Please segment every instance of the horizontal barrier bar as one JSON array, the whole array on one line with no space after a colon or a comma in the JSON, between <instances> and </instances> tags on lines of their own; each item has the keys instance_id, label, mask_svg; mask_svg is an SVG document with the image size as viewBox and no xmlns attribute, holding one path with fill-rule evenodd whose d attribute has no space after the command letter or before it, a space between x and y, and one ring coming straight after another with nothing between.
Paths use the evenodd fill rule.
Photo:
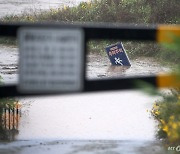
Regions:
<instances>
[{"instance_id":1,"label":"horizontal barrier bar","mask_svg":"<svg viewBox=\"0 0 180 154\"><path fill-rule=\"evenodd\" d=\"M79 91L82 92L93 92L98 91L117 90L122 90L137 89L140 87L136 84L140 81L142 81L150 84L157 88L174 87L180 87L180 80L174 75L169 75L171 74L167 75L163 75L151 76L135 77L121 78L107 79L89 80L85 80L84 84L84 88L83 91ZM23 93L18 91L17 85L3 85L1 86L0 87L0 97L7 97L26 96L46 95L53 95L62 94L66 94L64 93L50 93L32 93L34 92L28 93ZM79 93L80 92L75 92L75 93Z\"/></svg>"},{"instance_id":2,"label":"horizontal barrier bar","mask_svg":"<svg viewBox=\"0 0 180 154\"><path fill-rule=\"evenodd\" d=\"M90 23L86 24L63 24L51 23L53 24L45 23L12 23L14 24L6 23L0 23L0 38L1 36L10 37L15 37L17 36L17 32L20 27L35 27L48 28L46 27L53 28L81 28L84 30L86 39L113 39L132 40L147 41L168 42L172 39L169 33L175 34L176 36L180 36L180 25L151 25L147 26L143 25L135 25L111 23L94 24Z\"/></svg>"},{"instance_id":3,"label":"horizontal barrier bar","mask_svg":"<svg viewBox=\"0 0 180 154\"><path fill-rule=\"evenodd\" d=\"M81 28L84 30L85 38L85 44L88 40L99 39L115 39L128 40L149 41L168 42L172 42L172 37L171 33L179 37L180 35L180 25L158 25L146 26L138 25L140 26L130 25L104 24L88 24L81 25L75 24L57 24L37 23L33 24L29 23L12 23L14 24L6 23L0 23L0 37L17 37L18 28L23 27L50 28L56 29L63 28ZM157 87L176 87L176 86L180 87L179 81L175 77L171 75L166 75L160 76L156 76L134 77L115 79L88 80L84 79L84 87L83 92L102 91L109 90L113 90L132 89L136 88L135 83L140 80L140 81L144 81L153 85ZM0 97L28 96L43 95L48 93L38 93L39 94L33 93L20 93L17 89L17 85L12 85L10 86L4 85L0 87ZM85 61L86 63L86 57L84 57ZM60 93L52 93L54 94L58 94ZM86 46L85 49L86 51Z\"/></svg>"},{"instance_id":4,"label":"horizontal barrier bar","mask_svg":"<svg viewBox=\"0 0 180 154\"><path fill-rule=\"evenodd\" d=\"M84 85L84 90L79 92L89 92L98 91L115 90L124 90L137 88L135 85L136 81L144 81L153 84L155 87L156 83L156 80L155 82L156 77L133 77L131 78L110 79L92 80L85 80ZM32 93L34 92L28 93L23 93L18 91L18 85L3 85L5 86L0 86L0 92L1 90L0 97L6 97L23 96L28 96L43 95L60 94L65 94L63 93Z\"/></svg>"},{"instance_id":5,"label":"horizontal barrier bar","mask_svg":"<svg viewBox=\"0 0 180 154\"><path fill-rule=\"evenodd\" d=\"M6 23L0 23L0 36L11 37L15 37L17 36L17 32L20 27L30 27L53 28L81 28L84 30L85 36L87 40L92 39L113 39L132 40L144 40L155 41L156 39L156 34L157 26L138 26L128 25L120 24L122 25L108 24L88 24L90 25L84 24L80 25L76 24L52 24L46 23L42 24L38 23L32 24L24 23L20 23L14 24L16 23L10 24Z\"/></svg>"}]
</instances>

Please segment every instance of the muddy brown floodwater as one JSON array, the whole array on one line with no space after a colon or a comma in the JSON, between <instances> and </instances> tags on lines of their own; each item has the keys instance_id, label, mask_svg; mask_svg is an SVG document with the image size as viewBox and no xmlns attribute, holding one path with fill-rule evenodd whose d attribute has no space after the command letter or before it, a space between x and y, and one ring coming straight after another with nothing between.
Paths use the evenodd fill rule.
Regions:
<instances>
[{"instance_id":1,"label":"muddy brown floodwater","mask_svg":"<svg viewBox=\"0 0 180 154\"><path fill-rule=\"evenodd\" d=\"M131 67L118 66L111 66L108 57L95 54L89 54L87 60L87 77L88 79L107 78L111 78L126 77L135 76L154 75L160 73L164 73L170 71L170 69L166 67L164 67L159 63L152 58L148 57L141 57L131 60Z\"/></svg>"},{"instance_id":2,"label":"muddy brown floodwater","mask_svg":"<svg viewBox=\"0 0 180 154\"><path fill-rule=\"evenodd\" d=\"M35 153L40 154L44 153L65 154L148 154L152 153L157 154L164 154L166 151L159 140L157 140L155 136L156 132L156 124L148 111L151 110L153 102L160 98L156 97L151 97L139 91L113 91L111 92L95 93L76 95L71 95L48 97L18 98L23 105L22 114L19 125L19 131L16 135L16 140L10 143L4 142L0 142L0 153L15 153L28 154ZM130 61L132 65L130 68L116 67L111 66L107 57L93 54L89 54L87 58L87 78L90 79L110 77L116 77L138 75L150 75L162 72L170 71L171 70L161 65L151 58L141 57ZM0 74L3 78L3 82L8 83L18 83L18 49L4 46L0 46Z\"/></svg>"}]
</instances>

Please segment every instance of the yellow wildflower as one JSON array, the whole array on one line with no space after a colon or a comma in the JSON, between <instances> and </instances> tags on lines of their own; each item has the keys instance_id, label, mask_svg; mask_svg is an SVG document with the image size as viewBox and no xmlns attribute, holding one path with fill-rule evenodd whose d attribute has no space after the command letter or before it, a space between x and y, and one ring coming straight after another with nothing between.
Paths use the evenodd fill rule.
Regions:
<instances>
[{"instance_id":1,"label":"yellow wildflower","mask_svg":"<svg viewBox=\"0 0 180 154\"><path fill-rule=\"evenodd\" d=\"M86 8L86 6L84 4L80 7L85 8Z\"/></svg>"},{"instance_id":2,"label":"yellow wildflower","mask_svg":"<svg viewBox=\"0 0 180 154\"><path fill-rule=\"evenodd\" d=\"M165 125L165 121L161 119L160 122L164 125Z\"/></svg>"},{"instance_id":3,"label":"yellow wildflower","mask_svg":"<svg viewBox=\"0 0 180 154\"><path fill-rule=\"evenodd\" d=\"M153 113L155 113L155 115L159 115L161 113L157 110Z\"/></svg>"},{"instance_id":4,"label":"yellow wildflower","mask_svg":"<svg viewBox=\"0 0 180 154\"><path fill-rule=\"evenodd\" d=\"M167 125L166 124L163 128L163 131L167 132L168 133L170 132L168 131L169 129ZM170 134L169 133L169 135L170 135Z\"/></svg>"},{"instance_id":5,"label":"yellow wildflower","mask_svg":"<svg viewBox=\"0 0 180 154\"><path fill-rule=\"evenodd\" d=\"M171 115L169 119L172 121L173 121L175 117L174 116L173 114L172 117Z\"/></svg>"},{"instance_id":6,"label":"yellow wildflower","mask_svg":"<svg viewBox=\"0 0 180 154\"><path fill-rule=\"evenodd\" d=\"M176 122L175 121L172 125L173 130L174 129L178 129L176 128L178 127Z\"/></svg>"}]
</instances>

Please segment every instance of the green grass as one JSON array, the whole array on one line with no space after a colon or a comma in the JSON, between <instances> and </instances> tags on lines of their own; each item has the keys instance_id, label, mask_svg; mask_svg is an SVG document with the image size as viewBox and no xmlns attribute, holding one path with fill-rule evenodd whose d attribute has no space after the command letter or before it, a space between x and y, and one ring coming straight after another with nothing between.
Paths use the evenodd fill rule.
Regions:
<instances>
[{"instance_id":1,"label":"green grass","mask_svg":"<svg viewBox=\"0 0 180 154\"><path fill-rule=\"evenodd\" d=\"M4 17L1 21L6 22L28 22L32 23L37 22L58 22L69 23L73 24L78 22L82 23L91 22L99 22L120 23L143 24L151 24L155 23L168 24L178 24L180 20L180 15L178 14L179 10L180 1L176 0L171 0L170 4L168 0L159 1L159 0L150 1L146 0L94 0L80 3L78 6L72 7L65 6L55 9L51 9L48 11L39 12L37 11L33 11L30 13L24 13L21 15L13 15ZM129 56L133 58L137 56L151 56L172 62L178 62L176 54L169 57L170 52L152 42L148 43L138 42L132 42L123 42L124 46L127 51ZM104 54L105 51L104 48L109 45L118 42L113 40L106 41L101 40L100 42L92 41L88 43L88 47L89 51ZM0 44L12 45L16 45L15 40L9 39L3 38L5 39L0 39Z\"/></svg>"},{"instance_id":2,"label":"green grass","mask_svg":"<svg viewBox=\"0 0 180 154\"><path fill-rule=\"evenodd\" d=\"M1 38L0 39L0 45L14 46L17 46L17 39L8 37L3 37Z\"/></svg>"},{"instance_id":3,"label":"green grass","mask_svg":"<svg viewBox=\"0 0 180 154\"><path fill-rule=\"evenodd\" d=\"M158 0L153 1L153 2L145 0L121 0L123 1L115 0L92 0L94 1L84 2L80 3L77 7L70 7L66 6L56 9L51 9L50 11L46 11L39 13L35 11L31 14L25 13L19 16L15 15L7 16L2 19L2 21L9 22L15 21L30 22L44 21L67 22L73 23L76 22L107 22L130 23L146 23L144 24L153 23L171 23L176 24L179 22L179 18L178 14L179 8L178 4L180 4L179 0L171 0L171 3L167 0L160 1Z\"/></svg>"}]
</instances>

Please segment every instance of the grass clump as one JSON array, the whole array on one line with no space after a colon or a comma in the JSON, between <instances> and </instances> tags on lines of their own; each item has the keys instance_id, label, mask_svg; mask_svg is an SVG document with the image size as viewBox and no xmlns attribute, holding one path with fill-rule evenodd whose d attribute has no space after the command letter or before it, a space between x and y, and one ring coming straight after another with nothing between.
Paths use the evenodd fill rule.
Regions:
<instances>
[{"instance_id":1,"label":"grass clump","mask_svg":"<svg viewBox=\"0 0 180 154\"><path fill-rule=\"evenodd\" d=\"M0 45L4 45L13 46L17 46L17 39L15 38L6 37L2 37L1 39L0 37Z\"/></svg>"}]
</instances>

